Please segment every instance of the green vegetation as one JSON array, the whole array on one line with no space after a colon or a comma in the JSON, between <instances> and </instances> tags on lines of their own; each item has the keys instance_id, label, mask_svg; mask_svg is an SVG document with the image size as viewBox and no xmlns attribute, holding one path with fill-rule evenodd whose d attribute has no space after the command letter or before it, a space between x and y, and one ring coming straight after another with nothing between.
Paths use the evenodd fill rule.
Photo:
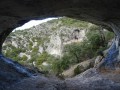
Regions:
<instances>
[{"instance_id":1,"label":"green vegetation","mask_svg":"<svg viewBox=\"0 0 120 90\"><path fill-rule=\"evenodd\" d=\"M74 70L74 75L77 75L81 73L79 64Z\"/></svg>"},{"instance_id":2,"label":"green vegetation","mask_svg":"<svg viewBox=\"0 0 120 90\"><path fill-rule=\"evenodd\" d=\"M25 61L28 59L26 55L22 55L24 56L21 58L24 62Z\"/></svg>"},{"instance_id":3,"label":"green vegetation","mask_svg":"<svg viewBox=\"0 0 120 90\"><path fill-rule=\"evenodd\" d=\"M14 60L18 61L22 60L18 55L18 53L22 52L26 51L25 50L21 48L17 48L13 46L10 44L8 44L8 47L11 47L11 49L6 51L5 56L6 56L13 59ZM23 59L24 61L24 58Z\"/></svg>"},{"instance_id":4,"label":"green vegetation","mask_svg":"<svg viewBox=\"0 0 120 90\"><path fill-rule=\"evenodd\" d=\"M57 75L60 75L63 71L67 69L71 66L81 62L92 58L95 57L97 52L105 50L107 47L107 43L113 38L114 34L111 32L104 30L101 33L100 29L101 29L100 27L86 22L68 18L65 17L61 18L57 19L59 20L53 20L48 22L48 24L52 24L54 26L52 27L51 28L50 33L45 33L50 31L45 30L38 33L38 32L33 31L34 29L35 28L25 30L23 31L16 31L11 34L8 38L10 39L14 36L15 37L16 35L18 43L18 47L16 47L11 44L7 44L7 46L3 46L3 50L6 52L3 52L6 56L21 63L21 64L28 65L33 65L38 68L42 71L47 71L45 72L53 73ZM63 54L62 56L57 56L51 55L45 50L47 47L46 43L50 42L50 38L51 32L57 33L55 31L62 26L69 27L75 27L80 28L86 30L86 38L81 42L75 42L68 44L64 45ZM81 68L83 68L78 66L74 71L75 75L76 75L82 72L78 69ZM41 52L39 52L39 47L43 47L43 51ZM63 37L67 34L62 32L60 36ZM26 55L24 55L21 57L18 55L21 53L25 53ZM26 54L31 56L30 60ZM25 40L21 40L23 39L21 37L24 37ZM33 45L35 44L36 41L37 43L37 45ZM45 29L45 25L43 23L43 25ZM46 65L43 65L43 63L46 63ZM24 35L23 36L20 37L20 35ZM26 46L23 45L26 44Z\"/></svg>"},{"instance_id":5,"label":"green vegetation","mask_svg":"<svg viewBox=\"0 0 120 90\"><path fill-rule=\"evenodd\" d=\"M52 27L53 29L54 30L61 26L74 27L79 27L83 29L87 27L88 27L88 22L80 21L81 20L72 19L67 17L63 17L61 18L49 21L47 22L51 24L54 23L59 23L59 26Z\"/></svg>"},{"instance_id":6,"label":"green vegetation","mask_svg":"<svg viewBox=\"0 0 120 90\"><path fill-rule=\"evenodd\" d=\"M103 41L98 30L99 28L96 26L92 26L95 28L91 30L93 31L89 30L86 34L86 39L82 42L77 42L65 45L64 50L64 54L62 58L58 61L57 60L54 64L53 62L54 67L58 73L60 73L68 68L69 68L69 66L82 62L82 61L90 59L95 57L98 51L104 51L107 47L107 45L108 41L112 39L114 35L112 32L106 31L103 33L107 35L108 36L104 36L106 37L106 39L103 43ZM75 74L82 72L80 70L79 72L78 66L75 70ZM108 35L109 33L111 36Z\"/></svg>"},{"instance_id":7,"label":"green vegetation","mask_svg":"<svg viewBox=\"0 0 120 90\"><path fill-rule=\"evenodd\" d=\"M44 62L48 60L49 54L46 52L44 52L36 58L37 64L38 65L40 65Z\"/></svg>"}]
</instances>

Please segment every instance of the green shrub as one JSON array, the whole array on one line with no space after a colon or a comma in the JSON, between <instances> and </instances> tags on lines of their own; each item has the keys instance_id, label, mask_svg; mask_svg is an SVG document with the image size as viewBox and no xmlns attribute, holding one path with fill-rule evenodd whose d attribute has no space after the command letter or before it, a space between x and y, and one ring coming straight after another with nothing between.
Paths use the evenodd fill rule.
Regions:
<instances>
[{"instance_id":1,"label":"green shrub","mask_svg":"<svg viewBox=\"0 0 120 90\"><path fill-rule=\"evenodd\" d=\"M74 76L75 76L81 73L82 71L83 73L83 66L79 66L79 64L74 70Z\"/></svg>"},{"instance_id":2,"label":"green shrub","mask_svg":"<svg viewBox=\"0 0 120 90\"><path fill-rule=\"evenodd\" d=\"M47 52L43 52L43 53L39 55L36 59L37 65L40 65L44 62L48 60L48 58L49 54Z\"/></svg>"},{"instance_id":3,"label":"green shrub","mask_svg":"<svg viewBox=\"0 0 120 90\"><path fill-rule=\"evenodd\" d=\"M80 61L80 56L81 50L80 43L72 43L70 44L69 44L64 47L64 51L65 55L64 54L63 58L66 57L66 58L70 57L69 60L70 58L72 63L73 62L79 63Z\"/></svg>"},{"instance_id":4,"label":"green shrub","mask_svg":"<svg viewBox=\"0 0 120 90\"><path fill-rule=\"evenodd\" d=\"M62 72L61 67L60 61L61 62L60 60L55 60L52 64L52 69L54 73L59 74Z\"/></svg>"},{"instance_id":5,"label":"green shrub","mask_svg":"<svg viewBox=\"0 0 120 90\"><path fill-rule=\"evenodd\" d=\"M25 61L29 58L25 55L22 55L24 56L20 58L24 61Z\"/></svg>"},{"instance_id":6,"label":"green shrub","mask_svg":"<svg viewBox=\"0 0 120 90\"><path fill-rule=\"evenodd\" d=\"M105 35L106 41L108 41L112 39L113 39L114 35L114 33L109 31L105 31Z\"/></svg>"},{"instance_id":7,"label":"green shrub","mask_svg":"<svg viewBox=\"0 0 120 90\"><path fill-rule=\"evenodd\" d=\"M35 46L32 50L32 52L38 52L39 47L37 46Z\"/></svg>"},{"instance_id":8,"label":"green shrub","mask_svg":"<svg viewBox=\"0 0 120 90\"><path fill-rule=\"evenodd\" d=\"M80 70L79 65L74 69L74 75L76 75L80 74Z\"/></svg>"}]
</instances>

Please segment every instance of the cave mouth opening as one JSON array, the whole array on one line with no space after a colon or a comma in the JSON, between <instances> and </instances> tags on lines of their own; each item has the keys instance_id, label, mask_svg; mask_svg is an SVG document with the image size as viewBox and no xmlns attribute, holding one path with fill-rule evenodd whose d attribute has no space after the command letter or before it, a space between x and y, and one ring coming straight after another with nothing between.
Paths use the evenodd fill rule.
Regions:
<instances>
[{"instance_id":1,"label":"cave mouth opening","mask_svg":"<svg viewBox=\"0 0 120 90\"><path fill-rule=\"evenodd\" d=\"M47 74L53 74L58 76L61 75L65 74L64 76L69 74L69 70L72 66L74 67L75 65L75 69L71 72L74 72L74 76L84 71L89 68L93 67L94 63L90 64L85 68L81 65L80 68L82 67L83 71L78 68L77 64L80 64L81 62L83 65L86 60L94 59L92 58L96 57L97 52L102 50L102 51L108 48L107 43L111 41L114 36L114 34L105 29L104 29L100 26L87 22L82 21L66 17L58 17L56 18L46 19L41 22L43 23L39 22L31 21L30 24L26 25L26 30L24 27L20 27L16 29L8 36L3 44L2 49L2 51L5 56L10 58L18 62L37 73L41 72ZM31 23L36 25L32 26L30 26L32 24ZM29 26L31 27L29 28L27 27L28 26Z\"/></svg>"}]
</instances>

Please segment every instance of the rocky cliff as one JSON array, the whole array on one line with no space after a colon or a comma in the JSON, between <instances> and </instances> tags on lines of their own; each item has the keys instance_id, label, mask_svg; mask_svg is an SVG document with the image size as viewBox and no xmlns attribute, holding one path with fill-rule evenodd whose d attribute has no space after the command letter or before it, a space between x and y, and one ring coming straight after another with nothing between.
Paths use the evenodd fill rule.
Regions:
<instances>
[{"instance_id":1,"label":"rocky cliff","mask_svg":"<svg viewBox=\"0 0 120 90\"><path fill-rule=\"evenodd\" d=\"M41 24L33 27L29 29L23 30L22 31L20 30L15 31L10 34L3 45L3 51L5 55L7 55L11 52L12 54L12 50L14 54L16 49L18 55L11 57L13 56L9 56L16 60L17 58L13 58L16 57L20 57L18 58L27 57L25 58L29 61L33 56L33 53L37 53L35 54L39 55L44 52L48 52L46 53L53 55L57 57L59 56L60 58L63 54L64 47L67 43L68 44L75 42L79 42L83 41L84 38L86 38L85 33L86 33L89 26L93 24L82 22L81 20L81 22L76 20L64 17L65 18L59 18L59 20L52 20L46 23Z\"/></svg>"},{"instance_id":2,"label":"rocky cliff","mask_svg":"<svg viewBox=\"0 0 120 90\"><path fill-rule=\"evenodd\" d=\"M77 22L73 22L75 21L74 19L72 22L67 20L71 20L69 18L65 19L66 18L62 18L58 20L53 20L46 23L41 24L37 26L35 26L29 29L23 31L19 31L19 30L12 33L11 34L6 40L3 46L4 47L9 44L10 44L15 47L17 48L21 48L26 49L26 51L30 52L29 50L34 48L37 47L38 47L38 53L42 53L44 51L42 50L49 52L47 53L58 55L60 56L62 53L61 49L62 51L64 44L66 44L71 43L77 41L79 42L83 40L84 37L85 39L85 32L87 31L87 27L85 27L85 25L88 26L88 23L83 22L79 22L76 20ZM84 23L86 24L83 26L79 24L81 24ZM30 49L29 45L33 46ZM67 21L69 22L65 22L65 20ZM73 26L72 24L73 23ZM78 24L80 25L77 25Z\"/></svg>"},{"instance_id":3,"label":"rocky cliff","mask_svg":"<svg viewBox=\"0 0 120 90\"><path fill-rule=\"evenodd\" d=\"M1 14L0 20L1 24L0 25L0 38L1 36L0 43L0 53L2 50L2 45L5 39L14 28L20 25L22 25L28 21L32 19L36 19L48 17L53 16L67 16L71 17L88 21L101 25L107 27L109 27L109 30L112 30L120 39L120 17L119 19L120 11L120 1L118 0L96 0L63 0L59 1L55 0L8 0L1 0L0 3L0 16ZM116 88L112 88L110 89L114 89ZM6 76L5 78L7 78ZM114 84L113 82L112 84ZM111 87L113 87L112 85ZM119 86L118 89L119 90ZM14 69L15 71L15 68Z\"/></svg>"}]
</instances>

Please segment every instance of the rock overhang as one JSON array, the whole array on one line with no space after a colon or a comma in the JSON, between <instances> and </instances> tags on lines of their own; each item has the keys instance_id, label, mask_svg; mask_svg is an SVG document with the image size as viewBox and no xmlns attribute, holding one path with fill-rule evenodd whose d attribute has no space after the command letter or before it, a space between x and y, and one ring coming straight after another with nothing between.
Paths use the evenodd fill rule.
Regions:
<instances>
[{"instance_id":1,"label":"rock overhang","mask_svg":"<svg viewBox=\"0 0 120 90\"><path fill-rule=\"evenodd\" d=\"M1 0L0 3L0 34L1 38L0 43L2 48L2 43L3 43L5 39L13 29L17 27L22 25L32 19L39 19L48 17L65 16L82 20L94 23L102 26L109 29L109 30L113 30L113 28L111 26L111 22L116 22L114 23L119 24L120 17L120 1L118 0L63 0L59 1L55 0Z\"/></svg>"},{"instance_id":2,"label":"rock overhang","mask_svg":"<svg viewBox=\"0 0 120 90\"><path fill-rule=\"evenodd\" d=\"M95 24L100 25L111 30L113 30L120 38L120 29L119 31L120 25L120 0L0 0L0 53L2 49L2 45L7 36L11 33L13 29L17 27L22 25L32 19L39 19L48 17L65 16L86 21L91 22ZM19 77L20 79L25 77L26 73L24 73L18 70L19 69L15 67L17 64L11 60L9 60L3 56L0 57L1 62L0 63L1 69L0 76L4 76L4 79L6 79L6 81L5 80L1 81L3 85L0 85L0 89L4 87L5 86L6 88L6 84L5 83L9 84L7 81L11 81L10 83L14 81L14 80L18 80ZM4 61L10 61L13 63L11 64L7 63ZM6 77L9 76L10 76L10 78ZM19 67L21 67L20 65ZM22 74L22 78L21 76ZM24 71L24 68L23 69ZM5 72L2 72L3 71ZM20 72L17 72L18 71Z\"/></svg>"}]
</instances>

